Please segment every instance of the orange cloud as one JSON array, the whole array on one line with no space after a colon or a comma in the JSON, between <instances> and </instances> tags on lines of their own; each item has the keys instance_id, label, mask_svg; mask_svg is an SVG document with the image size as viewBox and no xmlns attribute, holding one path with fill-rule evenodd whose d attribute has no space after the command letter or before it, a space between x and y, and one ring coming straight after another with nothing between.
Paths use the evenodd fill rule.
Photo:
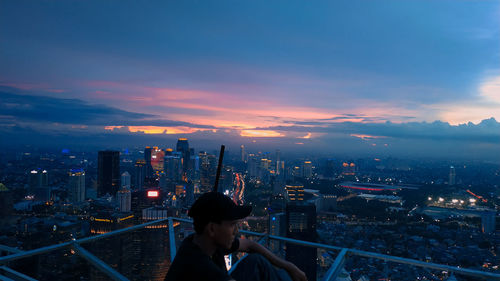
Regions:
<instances>
[{"instance_id":1,"label":"orange cloud","mask_svg":"<svg viewBox=\"0 0 500 281\"><path fill-rule=\"evenodd\" d=\"M298 137L298 138L305 139L310 139L312 135L313 134L309 133L307 135L302 137Z\"/></svg>"},{"instance_id":2,"label":"orange cloud","mask_svg":"<svg viewBox=\"0 0 500 281\"><path fill-rule=\"evenodd\" d=\"M193 133L197 131L204 130L209 130L207 129L202 129L179 126L181 127L173 127L151 126L130 126L128 127L127 127L129 132L142 132L146 134L182 134ZM105 130L112 130L124 128L124 126L107 126L106 125Z\"/></svg>"},{"instance_id":3,"label":"orange cloud","mask_svg":"<svg viewBox=\"0 0 500 281\"><path fill-rule=\"evenodd\" d=\"M363 139L363 140L372 139L387 138L386 136L375 136L371 135L357 134L350 134L350 136L351 136Z\"/></svg>"},{"instance_id":4,"label":"orange cloud","mask_svg":"<svg viewBox=\"0 0 500 281\"><path fill-rule=\"evenodd\" d=\"M245 137L283 137L286 136L276 131L264 130L243 130L240 132L240 136Z\"/></svg>"}]
</instances>

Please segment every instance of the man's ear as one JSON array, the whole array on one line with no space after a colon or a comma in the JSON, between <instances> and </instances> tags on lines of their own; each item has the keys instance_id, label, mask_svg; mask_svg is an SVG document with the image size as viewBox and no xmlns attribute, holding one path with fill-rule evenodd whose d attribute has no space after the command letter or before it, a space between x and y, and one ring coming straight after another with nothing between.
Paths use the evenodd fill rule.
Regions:
<instances>
[{"instance_id":1,"label":"man's ear","mask_svg":"<svg viewBox=\"0 0 500 281\"><path fill-rule=\"evenodd\" d=\"M215 235L215 224L213 222L209 222L206 227L206 230L209 237L214 237Z\"/></svg>"}]
</instances>

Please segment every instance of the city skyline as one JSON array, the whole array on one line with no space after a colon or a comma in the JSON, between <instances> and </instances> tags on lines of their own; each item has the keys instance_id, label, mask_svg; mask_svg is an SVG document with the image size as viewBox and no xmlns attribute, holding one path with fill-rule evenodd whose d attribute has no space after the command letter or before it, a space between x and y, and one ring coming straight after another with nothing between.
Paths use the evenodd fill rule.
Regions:
<instances>
[{"instance_id":1,"label":"city skyline","mask_svg":"<svg viewBox=\"0 0 500 281\"><path fill-rule=\"evenodd\" d=\"M376 1L339 1L334 3L268 2L236 3L160 2L136 3L132 2L68 1L45 2L1 1L0 6L0 46L0 129L4 145L33 144L33 138L42 144L101 144L112 143L155 144L170 143L179 137L188 137L196 147L216 147L221 143L278 149L329 154L336 152L393 156L422 156L494 159L500 150L500 4L495 1Z\"/></svg>"}]
</instances>

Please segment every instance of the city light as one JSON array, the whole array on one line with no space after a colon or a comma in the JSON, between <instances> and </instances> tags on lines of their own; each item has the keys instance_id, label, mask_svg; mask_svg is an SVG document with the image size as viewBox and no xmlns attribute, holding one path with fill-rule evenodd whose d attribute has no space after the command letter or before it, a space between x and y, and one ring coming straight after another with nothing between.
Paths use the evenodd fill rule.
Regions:
<instances>
[{"instance_id":1,"label":"city light","mask_svg":"<svg viewBox=\"0 0 500 281\"><path fill-rule=\"evenodd\" d=\"M439 196L439 200L438 198L439 202L444 202L444 198L440 197Z\"/></svg>"},{"instance_id":2,"label":"city light","mask_svg":"<svg viewBox=\"0 0 500 281\"><path fill-rule=\"evenodd\" d=\"M151 198L155 198L159 196L159 192L157 191L148 191L147 194L147 196Z\"/></svg>"}]
</instances>

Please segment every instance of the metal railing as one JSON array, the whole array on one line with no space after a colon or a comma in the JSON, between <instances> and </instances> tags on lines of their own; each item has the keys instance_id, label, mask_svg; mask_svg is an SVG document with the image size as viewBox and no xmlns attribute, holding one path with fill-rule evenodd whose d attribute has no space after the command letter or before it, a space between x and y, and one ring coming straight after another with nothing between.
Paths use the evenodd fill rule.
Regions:
<instances>
[{"instance_id":1,"label":"metal railing","mask_svg":"<svg viewBox=\"0 0 500 281\"><path fill-rule=\"evenodd\" d=\"M34 279L4 266L9 262L62 249L73 249L75 253L83 258L100 271L104 273L113 280L130 280L81 246L83 244L111 237L117 235L129 232L143 229L151 225L167 221L168 225L171 261L175 258L176 248L174 228L174 221L188 223L192 220L173 217L154 221L94 236L74 240L58 244L27 251L22 251L18 249L0 245L0 251L11 253L0 258L0 280L27 280L31 281L36 279ZM462 275L489 280L500 280L500 274L434 263L365 251L293 239L284 237L249 231L241 230L242 234L254 236L261 238L261 242L265 240L269 241L273 240L285 242L303 246L310 247L339 252L334 261L322 279L324 281L331 281L335 280L342 269L347 259L354 256L376 259L425 268L450 272Z\"/></svg>"}]
</instances>

